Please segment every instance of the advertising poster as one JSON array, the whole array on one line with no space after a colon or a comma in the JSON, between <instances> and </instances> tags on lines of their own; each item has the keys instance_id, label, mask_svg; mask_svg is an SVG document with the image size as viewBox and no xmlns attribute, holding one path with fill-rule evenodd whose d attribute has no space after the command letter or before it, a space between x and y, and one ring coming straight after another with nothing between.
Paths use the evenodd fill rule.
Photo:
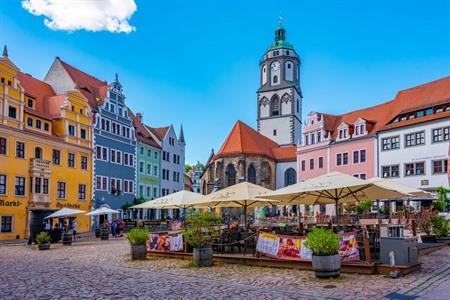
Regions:
<instances>
[{"instance_id":1,"label":"advertising poster","mask_svg":"<svg viewBox=\"0 0 450 300\"><path fill-rule=\"evenodd\" d=\"M341 234L341 238L339 252L341 259L342 262L357 261L361 260L360 259L359 251L358 249L358 245L355 233L343 233L345 234Z\"/></svg>"},{"instance_id":2,"label":"advertising poster","mask_svg":"<svg viewBox=\"0 0 450 300\"><path fill-rule=\"evenodd\" d=\"M182 233L178 233L172 234L163 233L161 234L149 234L149 239L147 242L147 251L182 251L184 248L183 237Z\"/></svg>"},{"instance_id":3,"label":"advertising poster","mask_svg":"<svg viewBox=\"0 0 450 300\"><path fill-rule=\"evenodd\" d=\"M183 234L181 233L176 233L178 234L173 234L169 236L169 243L170 251L182 251L184 247L183 238Z\"/></svg>"},{"instance_id":4,"label":"advertising poster","mask_svg":"<svg viewBox=\"0 0 450 300\"><path fill-rule=\"evenodd\" d=\"M271 256L277 257L278 252L280 245L280 237L277 235L264 232L261 232L258 238L258 241L256 246L256 250L261 253Z\"/></svg>"},{"instance_id":5,"label":"advertising poster","mask_svg":"<svg viewBox=\"0 0 450 300\"><path fill-rule=\"evenodd\" d=\"M302 240L301 239L288 236L281 236L280 239L280 243L279 250L277 256L278 258L285 259L290 259L299 260L300 258L301 252Z\"/></svg>"}]
</instances>

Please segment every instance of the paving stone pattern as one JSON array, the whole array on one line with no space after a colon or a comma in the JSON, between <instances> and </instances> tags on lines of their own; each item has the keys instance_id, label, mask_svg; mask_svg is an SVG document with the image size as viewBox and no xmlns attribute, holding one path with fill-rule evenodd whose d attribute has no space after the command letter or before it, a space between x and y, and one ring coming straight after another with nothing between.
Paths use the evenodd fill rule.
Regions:
<instances>
[{"instance_id":1,"label":"paving stone pattern","mask_svg":"<svg viewBox=\"0 0 450 300\"><path fill-rule=\"evenodd\" d=\"M52 249L47 251L37 251L35 247L6 245L0 246L0 299L176 299L421 299L449 299L450 281L450 246L421 258L423 263L422 270L398 279L391 279L381 275L342 274L340 278L331 280L320 280L315 278L313 272L304 271L244 266L240 265L220 264L210 268L197 269L188 266L188 261L173 259L152 258L141 262L132 262L129 257L129 247L125 239L117 240L107 241L90 241L76 243L72 246L52 245Z\"/></svg>"}]
</instances>

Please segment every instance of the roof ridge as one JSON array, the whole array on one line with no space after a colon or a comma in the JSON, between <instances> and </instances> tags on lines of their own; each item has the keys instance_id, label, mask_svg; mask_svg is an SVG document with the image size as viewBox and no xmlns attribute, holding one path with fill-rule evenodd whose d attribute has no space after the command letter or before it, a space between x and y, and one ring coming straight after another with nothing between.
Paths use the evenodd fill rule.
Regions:
<instances>
[{"instance_id":1,"label":"roof ridge","mask_svg":"<svg viewBox=\"0 0 450 300\"><path fill-rule=\"evenodd\" d=\"M106 80L102 80L80 69L62 60L62 59L58 57L55 59L58 59L62 64L64 68L68 67L73 69L78 72L82 73L87 76L88 76L97 81L106 85L108 85L108 83ZM70 73L69 71L69 76L72 77Z\"/></svg>"}]
</instances>

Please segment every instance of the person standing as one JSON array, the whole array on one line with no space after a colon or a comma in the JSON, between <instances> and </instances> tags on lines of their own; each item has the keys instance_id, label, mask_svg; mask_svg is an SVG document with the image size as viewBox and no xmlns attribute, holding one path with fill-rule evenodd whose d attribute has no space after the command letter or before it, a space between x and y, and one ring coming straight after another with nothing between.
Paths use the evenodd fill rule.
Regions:
<instances>
[{"instance_id":1,"label":"person standing","mask_svg":"<svg viewBox=\"0 0 450 300\"><path fill-rule=\"evenodd\" d=\"M77 229L77 223L76 219L75 219L72 224L73 237L73 241L77 240L76 239Z\"/></svg>"}]
</instances>

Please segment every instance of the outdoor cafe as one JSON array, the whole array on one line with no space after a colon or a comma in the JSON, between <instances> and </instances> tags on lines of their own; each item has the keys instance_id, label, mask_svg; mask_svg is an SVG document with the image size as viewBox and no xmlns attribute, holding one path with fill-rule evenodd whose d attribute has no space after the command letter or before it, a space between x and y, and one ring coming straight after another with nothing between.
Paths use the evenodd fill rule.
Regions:
<instances>
[{"instance_id":1,"label":"outdoor cafe","mask_svg":"<svg viewBox=\"0 0 450 300\"><path fill-rule=\"evenodd\" d=\"M340 173L335 172L308 180L274 191L247 182L243 182L223 189L205 196L195 193L183 191L134 206L133 209L180 209L187 218L165 230L150 230L147 250L149 255L190 259L192 255L192 246L187 242L184 229L190 213L200 210L217 211L224 209L242 209L242 217L235 221L221 221L215 225L217 232L209 243L214 253L214 260L253 265L311 269L312 252L308 245L309 234L317 228L323 228L336 233L339 237L338 252L343 272L372 273L388 273L394 270L399 273L406 274L420 268L418 257L420 253L426 251L425 246L418 243L418 216L407 212L393 216L384 214L378 208L377 213L355 214L349 212L348 208L364 201L371 201L379 207L381 202L421 196L431 197L429 193L400 184L394 181L376 178L364 180ZM274 216L260 217L262 213L254 214L256 207L260 213L267 207L301 205L330 205L334 205L336 213L332 216L320 215L304 216L300 214L296 216Z\"/></svg>"}]
</instances>

